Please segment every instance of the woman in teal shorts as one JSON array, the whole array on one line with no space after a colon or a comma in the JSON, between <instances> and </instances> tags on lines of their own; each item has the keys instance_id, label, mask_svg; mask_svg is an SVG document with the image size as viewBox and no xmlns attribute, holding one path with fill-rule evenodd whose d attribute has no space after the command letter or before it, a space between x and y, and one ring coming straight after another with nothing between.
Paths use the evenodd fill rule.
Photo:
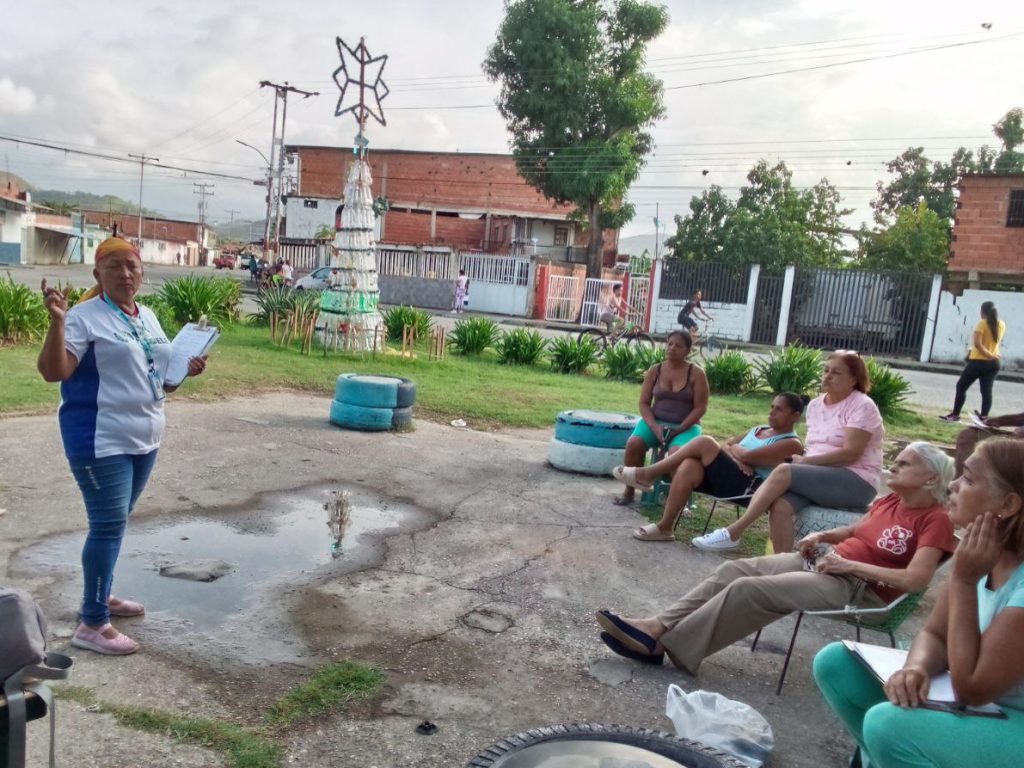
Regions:
<instances>
[{"instance_id":1,"label":"woman in teal shorts","mask_svg":"<svg viewBox=\"0 0 1024 768\"><path fill-rule=\"evenodd\" d=\"M665 362L654 365L646 372L642 386L639 407L641 417L625 448L624 466L637 467L644 465L648 450L658 448L669 454L701 434L700 421L707 409L709 392L707 379L703 369L688 360L692 347L692 339L688 332L680 329L668 335ZM613 499L616 504L622 505L632 503L636 489L627 485L622 495Z\"/></svg>"},{"instance_id":2,"label":"woman in teal shorts","mask_svg":"<svg viewBox=\"0 0 1024 768\"><path fill-rule=\"evenodd\" d=\"M950 487L949 514L954 526L965 530L953 558L950 574L922 631L916 637L903 666L882 685L840 642L827 646L814 659L814 677L826 700L860 747L851 765L879 768L1017 768L1024 763L1024 602L1024 441L994 439L982 443L965 463L964 473ZM928 697L931 677L948 670L960 704L971 706L993 702L1005 712L1005 719L964 715L922 707Z\"/></svg>"}]
</instances>

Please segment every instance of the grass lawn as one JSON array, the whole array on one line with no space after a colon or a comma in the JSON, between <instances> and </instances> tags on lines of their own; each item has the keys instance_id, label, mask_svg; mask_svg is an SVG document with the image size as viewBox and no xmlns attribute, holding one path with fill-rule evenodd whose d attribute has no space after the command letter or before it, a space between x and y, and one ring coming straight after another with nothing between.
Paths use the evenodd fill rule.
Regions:
<instances>
[{"instance_id":1,"label":"grass lawn","mask_svg":"<svg viewBox=\"0 0 1024 768\"><path fill-rule=\"evenodd\" d=\"M442 361L428 361L424 350L414 359L403 359L397 354L382 355L330 353L325 359L317 348L312 356L301 356L296 349L272 346L267 328L238 325L226 328L212 353L206 374L190 381L173 397L206 400L255 394L267 390L295 389L331 396L337 375L344 372L368 372L408 377L418 384L416 416L446 422L459 417L475 428L520 427L550 427L559 411L576 408L637 413L639 385L607 380L599 374L583 376L557 374L543 366L523 367L499 365L489 354L476 359L450 355ZM34 368L39 345L0 348L0 415L52 411L59 401L58 386L43 382ZM766 420L769 401L768 395L715 396L703 423L706 432L720 437L737 433ZM889 437L952 443L956 427L908 412L886 424Z\"/></svg>"}]
</instances>

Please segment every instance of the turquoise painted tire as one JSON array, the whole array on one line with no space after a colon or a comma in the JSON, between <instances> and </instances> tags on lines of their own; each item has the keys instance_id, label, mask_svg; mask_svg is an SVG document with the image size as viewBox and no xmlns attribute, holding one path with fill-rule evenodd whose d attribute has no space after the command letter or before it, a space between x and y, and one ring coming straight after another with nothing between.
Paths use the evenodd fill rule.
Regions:
<instances>
[{"instance_id":1,"label":"turquoise painted tire","mask_svg":"<svg viewBox=\"0 0 1024 768\"><path fill-rule=\"evenodd\" d=\"M549 445L548 459L552 466L560 470L598 476L610 476L614 467L623 463L623 450L615 448L604 448L567 443L554 438Z\"/></svg>"},{"instance_id":2,"label":"turquoise painted tire","mask_svg":"<svg viewBox=\"0 0 1024 768\"><path fill-rule=\"evenodd\" d=\"M559 413L555 423L555 438L563 442L579 445L624 450L627 441L639 421L639 417L629 414L583 410L573 410Z\"/></svg>"},{"instance_id":3,"label":"turquoise painted tire","mask_svg":"<svg viewBox=\"0 0 1024 768\"><path fill-rule=\"evenodd\" d=\"M392 428L394 417L394 408L372 408L355 405L334 400L331 405L330 418L331 423L345 428L366 431L384 431Z\"/></svg>"},{"instance_id":4,"label":"turquoise painted tire","mask_svg":"<svg viewBox=\"0 0 1024 768\"><path fill-rule=\"evenodd\" d=\"M416 392L416 384L410 380L399 377L346 373L339 376L336 383L335 399L340 402L371 408L406 408L415 404Z\"/></svg>"}]
</instances>

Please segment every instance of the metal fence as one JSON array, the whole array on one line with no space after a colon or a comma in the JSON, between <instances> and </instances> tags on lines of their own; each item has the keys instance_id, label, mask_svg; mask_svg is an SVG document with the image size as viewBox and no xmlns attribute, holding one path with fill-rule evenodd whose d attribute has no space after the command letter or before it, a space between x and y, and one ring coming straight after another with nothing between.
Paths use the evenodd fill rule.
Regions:
<instances>
[{"instance_id":1,"label":"metal fence","mask_svg":"<svg viewBox=\"0 0 1024 768\"><path fill-rule=\"evenodd\" d=\"M459 254L448 248L424 248L378 245L376 253L378 274L384 276L393 276L448 280L453 280L458 276Z\"/></svg>"},{"instance_id":2,"label":"metal fence","mask_svg":"<svg viewBox=\"0 0 1024 768\"><path fill-rule=\"evenodd\" d=\"M647 330L646 326L647 312L650 290L650 275L634 274L630 276L628 295L626 299L630 306L626 318L627 322L633 323Z\"/></svg>"},{"instance_id":3,"label":"metal fence","mask_svg":"<svg viewBox=\"0 0 1024 768\"><path fill-rule=\"evenodd\" d=\"M331 263L332 253L330 243L289 242L282 240L278 245L276 258L288 260L295 271L300 272L308 272Z\"/></svg>"},{"instance_id":4,"label":"metal fence","mask_svg":"<svg viewBox=\"0 0 1024 768\"><path fill-rule=\"evenodd\" d=\"M622 281L591 278L586 278L585 287L580 324L587 326L595 326L600 324L600 305L608 302L612 295L613 286L620 285Z\"/></svg>"},{"instance_id":5,"label":"metal fence","mask_svg":"<svg viewBox=\"0 0 1024 768\"><path fill-rule=\"evenodd\" d=\"M932 274L885 272L829 268L797 268L790 312L787 341L825 349L848 348L865 354L918 355L922 346L932 285Z\"/></svg>"},{"instance_id":6,"label":"metal fence","mask_svg":"<svg viewBox=\"0 0 1024 768\"><path fill-rule=\"evenodd\" d=\"M701 290L705 302L746 304L750 275L750 265L738 265L710 262L698 263L669 259L664 262L659 297L668 300L689 300L697 290Z\"/></svg>"},{"instance_id":7,"label":"metal fence","mask_svg":"<svg viewBox=\"0 0 1024 768\"><path fill-rule=\"evenodd\" d=\"M579 303L582 296L582 279L577 276L549 274L548 279L548 285L545 309L545 319L550 321L575 322L579 308Z\"/></svg>"}]
</instances>

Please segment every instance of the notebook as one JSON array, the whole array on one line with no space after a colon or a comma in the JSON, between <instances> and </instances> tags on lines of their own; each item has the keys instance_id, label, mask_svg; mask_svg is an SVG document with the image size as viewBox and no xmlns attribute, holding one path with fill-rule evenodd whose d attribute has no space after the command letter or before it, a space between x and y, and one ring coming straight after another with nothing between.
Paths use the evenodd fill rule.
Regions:
<instances>
[{"instance_id":1,"label":"notebook","mask_svg":"<svg viewBox=\"0 0 1024 768\"><path fill-rule=\"evenodd\" d=\"M190 359L194 357L200 357L206 354L219 336L219 330L212 326L203 326L193 323L188 323L179 332L171 344L171 356L164 378L164 384L176 387L181 384L188 375L188 364Z\"/></svg>"},{"instance_id":2,"label":"notebook","mask_svg":"<svg viewBox=\"0 0 1024 768\"><path fill-rule=\"evenodd\" d=\"M932 677L927 699L921 706L925 708L965 715L1005 718L1005 713L995 704L968 707L958 703L949 671ZM907 656L906 651L887 647L849 641L843 641L845 645L883 684L897 671L903 667Z\"/></svg>"}]
</instances>

